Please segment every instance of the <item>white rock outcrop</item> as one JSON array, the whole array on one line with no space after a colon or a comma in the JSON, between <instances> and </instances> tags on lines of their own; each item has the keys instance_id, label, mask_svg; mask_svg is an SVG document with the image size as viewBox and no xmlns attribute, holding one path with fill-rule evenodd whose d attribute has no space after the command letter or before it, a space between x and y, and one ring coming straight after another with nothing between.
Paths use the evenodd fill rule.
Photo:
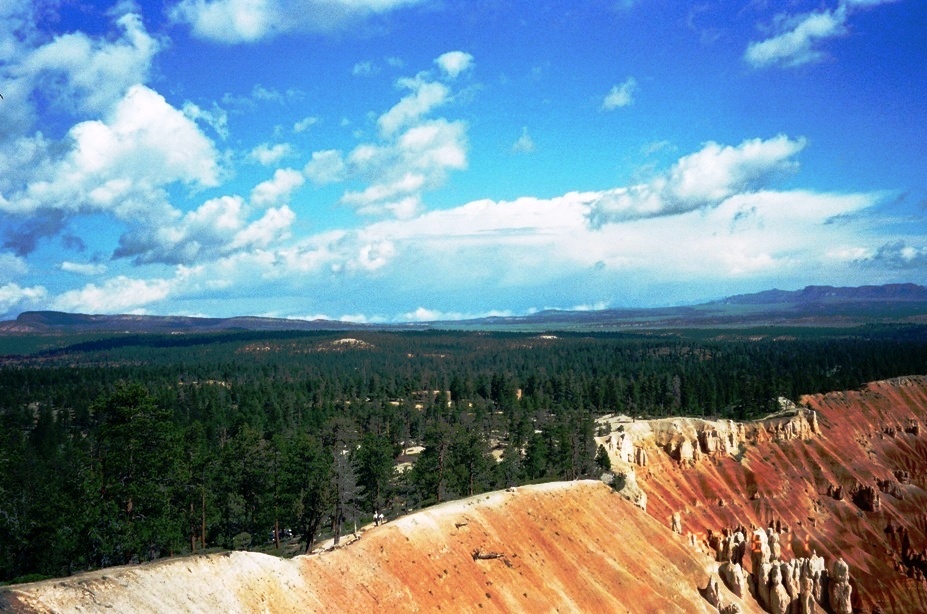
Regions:
<instances>
[{"instance_id":1,"label":"white rock outcrop","mask_svg":"<svg viewBox=\"0 0 927 614\"><path fill-rule=\"evenodd\" d=\"M647 503L647 494L638 486L635 469L629 468L616 474L614 478L614 486L619 495L627 499L645 511Z\"/></svg>"},{"instance_id":2,"label":"white rock outcrop","mask_svg":"<svg viewBox=\"0 0 927 614\"><path fill-rule=\"evenodd\" d=\"M747 574L740 564L729 561L719 566L719 574L729 590L737 596L742 598L749 594L747 579Z\"/></svg>"},{"instance_id":3,"label":"white rock outcrop","mask_svg":"<svg viewBox=\"0 0 927 614\"><path fill-rule=\"evenodd\" d=\"M769 578L769 611L773 614L790 614L792 599L782 581L782 576L781 567L777 565L773 565Z\"/></svg>"},{"instance_id":4,"label":"white rock outcrop","mask_svg":"<svg viewBox=\"0 0 927 614\"><path fill-rule=\"evenodd\" d=\"M851 598L852 592L852 587L849 583L849 565L840 557L834 564L830 574L830 580L828 584L829 600L829 604L832 611L836 614L852 614Z\"/></svg>"}]
</instances>

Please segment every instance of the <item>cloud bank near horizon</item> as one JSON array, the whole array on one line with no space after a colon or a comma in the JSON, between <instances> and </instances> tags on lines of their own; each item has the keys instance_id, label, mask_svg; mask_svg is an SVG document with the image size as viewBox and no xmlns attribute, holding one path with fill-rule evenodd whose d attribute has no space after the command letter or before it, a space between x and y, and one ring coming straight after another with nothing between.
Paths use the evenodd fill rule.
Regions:
<instances>
[{"instance_id":1,"label":"cloud bank near horizon","mask_svg":"<svg viewBox=\"0 0 927 614\"><path fill-rule=\"evenodd\" d=\"M916 185L901 181L820 180L820 169L844 163L851 151L816 135L816 125L782 116L764 122L751 115L733 127L710 126L702 139L654 139L651 129L671 116L660 96L659 72L643 65L596 74L582 96L573 94L550 61L527 64L521 77L501 68L503 57L448 43L426 55L404 60L388 48L364 56L346 54L339 42L356 24L392 14L414 22L427 2L319 0L296 21L285 21L297 5L286 0L250 3L233 0L181 0L157 29L138 6L121 2L107 11L108 26L95 33L73 30L53 33L28 1L13 0L0 16L0 75L4 83L0 141L0 319L34 308L93 313L249 314L292 317L308 314L355 321L410 321L521 314L548 308L668 305L769 288L918 280L927 269L927 251ZM321 37L338 50L340 91L358 91L338 106L325 107L313 80L263 85L257 72L235 94L220 87L209 94L172 87L164 77L178 27L206 43L250 49L291 44L302 36ZM747 51L728 60L761 69L813 65L822 61L824 41L844 35L859 15L889 2L874 0L842 0L835 8L775 17L762 41L745 37ZM884 162L885 176L903 177L904 164ZM633 148L621 139L639 123L643 126Z\"/></svg>"}]
</instances>

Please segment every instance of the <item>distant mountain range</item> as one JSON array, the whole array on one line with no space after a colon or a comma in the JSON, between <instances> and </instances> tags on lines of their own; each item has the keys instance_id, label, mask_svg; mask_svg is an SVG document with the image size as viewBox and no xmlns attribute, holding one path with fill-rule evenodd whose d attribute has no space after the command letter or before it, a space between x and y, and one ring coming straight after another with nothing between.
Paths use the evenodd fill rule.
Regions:
<instances>
[{"instance_id":1,"label":"distant mountain range","mask_svg":"<svg viewBox=\"0 0 927 614\"><path fill-rule=\"evenodd\" d=\"M642 309L611 309L591 311L571 311L549 310L523 316L484 318L465 321L430 323L434 328L508 330L552 330L599 331L647 329L771 326L855 326L874 323L927 323L927 287L911 284L851 287L811 286L795 291L772 290L729 297L721 300L690 306Z\"/></svg>"},{"instance_id":2,"label":"distant mountain range","mask_svg":"<svg viewBox=\"0 0 927 614\"><path fill-rule=\"evenodd\" d=\"M894 301L905 302L916 301L927 302L927 287L909 283L874 286L846 287L818 286L809 286L797 291L770 290L752 294L733 296L718 302L728 304L766 304L787 303L800 304L857 301L876 302Z\"/></svg>"},{"instance_id":3,"label":"distant mountain range","mask_svg":"<svg viewBox=\"0 0 927 614\"><path fill-rule=\"evenodd\" d=\"M324 320L304 320L258 317L207 318L200 317L135 315L96 315L78 314L50 311L35 311L21 313L15 320L0 322L0 333L29 333L90 332L167 333L226 331L340 330L348 330L365 326L357 324Z\"/></svg>"},{"instance_id":4,"label":"distant mountain range","mask_svg":"<svg viewBox=\"0 0 927 614\"><path fill-rule=\"evenodd\" d=\"M478 318L470 320L399 324L362 324L325 320L302 320L256 317L208 318L177 316L116 315L89 315L47 311L23 312L16 320L0 322L0 334L50 334L83 332L132 333L185 333L219 331L425 330L572 331L581 332L673 328L732 328L756 326L854 326L876 323L927 323L927 287L914 284L892 284L877 286L845 287L811 286L795 291L772 290L736 296L694 306L640 309L612 309L589 311L547 310L524 316Z\"/></svg>"}]
</instances>

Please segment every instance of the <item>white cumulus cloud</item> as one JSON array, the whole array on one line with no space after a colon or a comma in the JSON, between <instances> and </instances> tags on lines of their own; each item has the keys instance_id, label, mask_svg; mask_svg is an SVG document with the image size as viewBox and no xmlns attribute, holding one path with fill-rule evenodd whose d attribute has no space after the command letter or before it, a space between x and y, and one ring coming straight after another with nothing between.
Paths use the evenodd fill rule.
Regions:
<instances>
[{"instance_id":1,"label":"white cumulus cloud","mask_svg":"<svg viewBox=\"0 0 927 614\"><path fill-rule=\"evenodd\" d=\"M512 312L505 310L491 310L486 312L476 313L467 313L452 311L444 311L422 307L419 307L413 311L403 313L395 320L405 322L423 322L446 321L455 321L491 317L509 317L513 315Z\"/></svg>"},{"instance_id":2,"label":"white cumulus cloud","mask_svg":"<svg viewBox=\"0 0 927 614\"><path fill-rule=\"evenodd\" d=\"M133 258L139 263L161 262L171 264L185 263L190 264L200 258L215 257L224 251L227 245L246 222L247 206L240 196L224 196L208 200L195 210L182 214L178 211L173 211L159 223L143 225L123 235L114 254L115 258Z\"/></svg>"},{"instance_id":3,"label":"white cumulus cloud","mask_svg":"<svg viewBox=\"0 0 927 614\"><path fill-rule=\"evenodd\" d=\"M287 143L280 143L272 145L268 143L262 143L250 151L248 155L248 160L256 162L264 166L268 166L279 161L292 153L292 146Z\"/></svg>"},{"instance_id":4,"label":"white cumulus cloud","mask_svg":"<svg viewBox=\"0 0 927 614\"><path fill-rule=\"evenodd\" d=\"M386 215L406 220L422 211L422 192L442 185L451 171L467 168L467 126L464 122L429 117L430 112L452 100L452 91L443 83L431 79L426 71L414 77L399 79L396 85L410 91L399 102L378 117L379 139L375 142L363 142L347 153L336 150L315 151L303 171L310 180L319 185L350 180L359 180L366 184L365 188L345 190L340 202L365 215ZM471 62L452 53L439 56L440 64L463 69Z\"/></svg>"},{"instance_id":5,"label":"white cumulus cloud","mask_svg":"<svg viewBox=\"0 0 927 614\"><path fill-rule=\"evenodd\" d=\"M682 157L666 172L646 183L607 191L592 206L590 220L595 225L656 216L676 214L704 207L716 206L734 194L756 190L772 177L795 168L797 164L791 158L805 147L804 139L792 140L782 134L767 140L755 139L748 140L735 147L709 142L698 152Z\"/></svg>"},{"instance_id":6,"label":"white cumulus cloud","mask_svg":"<svg viewBox=\"0 0 927 614\"><path fill-rule=\"evenodd\" d=\"M164 186L178 182L194 186L216 186L219 181L218 155L212 143L189 118L166 102L161 95L140 84L130 88L105 119L81 122L70 128L66 142L71 146L62 158L44 160L34 168L20 170L23 183L0 204L0 208L14 214L26 214L54 210L70 213L81 211L103 211L112 213L125 220L160 216L165 206Z\"/></svg>"},{"instance_id":7,"label":"white cumulus cloud","mask_svg":"<svg viewBox=\"0 0 927 614\"><path fill-rule=\"evenodd\" d=\"M28 267L24 259L14 254L4 252L0 254L0 283L10 281L17 276L27 272Z\"/></svg>"},{"instance_id":8,"label":"white cumulus cloud","mask_svg":"<svg viewBox=\"0 0 927 614\"><path fill-rule=\"evenodd\" d=\"M283 240L289 237L289 230L295 218L294 212L285 205L279 208L268 209L263 216L236 234L230 246L231 249L254 248L265 248L274 242Z\"/></svg>"},{"instance_id":9,"label":"white cumulus cloud","mask_svg":"<svg viewBox=\"0 0 927 614\"><path fill-rule=\"evenodd\" d=\"M436 58L435 62L444 73L451 79L455 79L462 73L469 69L473 64L474 59L471 54L461 51L451 51L443 54Z\"/></svg>"},{"instance_id":10,"label":"white cumulus cloud","mask_svg":"<svg viewBox=\"0 0 927 614\"><path fill-rule=\"evenodd\" d=\"M86 111L102 111L121 98L130 87L146 80L153 58L161 45L145 31L140 15L128 13L115 20L122 33L116 40L93 39L82 33L65 34L34 50L22 64L19 69L31 77L44 95L52 97L55 101ZM56 75L65 75L63 80L55 79ZM52 78L44 79L47 74Z\"/></svg>"},{"instance_id":11,"label":"white cumulus cloud","mask_svg":"<svg viewBox=\"0 0 927 614\"><path fill-rule=\"evenodd\" d=\"M309 179L314 183L321 185L342 181L345 177L346 167L341 151L333 150L314 151L303 171Z\"/></svg>"},{"instance_id":12,"label":"white cumulus cloud","mask_svg":"<svg viewBox=\"0 0 927 614\"><path fill-rule=\"evenodd\" d=\"M254 206L265 207L287 200L292 192L303 185L305 181L303 173L293 169L276 169L273 178L257 185L251 192L251 201Z\"/></svg>"},{"instance_id":13,"label":"white cumulus cloud","mask_svg":"<svg viewBox=\"0 0 927 614\"><path fill-rule=\"evenodd\" d=\"M138 310L152 304L166 300L172 293L172 280L164 279L136 279L123 276L119 276L105 281L100 285L91 283L80 289L65 292L55 297L51 304L53 309L71 312L99 314L123 313Z\"/></svg>"},{"instance_id":14,"label":"white cumulus cloud","mask_svg":"<svg viewBox=\"0 0 927 614\"><path fill-rule=\"evenodd\" d=\"M202 225L226 226L216 259L198 259L195 267L179 267L168 285L169 298L234 291L241 297L269 294L316 297L310 305L316 313L343 313L343 302L331 292L346 292L342 299L391 293L415 302L395 308L402 319L450 319L464 316L469 294L475 286L488 293L530 293L540 306L627 305L627 291L645 278L652 287L677 287L681 277L706 295L723 295L725 285L734 281L762 287L789 282L832 283L881 257L921 267L925 253L922 240L885 244L884 235L865 236L861 214L884 198L877 194L841 194L799 190L777 191L769 187L769 175L793 168L791 157L804 144L786 137L768 139L749 139L736 146L710 144L678 161L652 182L659 198L691 199L686 206L673 213L621 215L613 223L589 224L590 217L612 193L630 188L570 193L553 198L522 197L511 201L480 200L445 209L419 210L404 219L383 218L354 229L329 230L292 241L286 239L293 213L285 207L270 209L254 221L219 203L195 216ZM93 293L114 281L85 288L83 304L92 303ZM408 177L409 186L394 185L393 192L414 188L419 179ZM153 300L127 307L135 310L158 303ZM141 296L157 295L157 284ZM382 314L365 314L365 319L384 318ZM421 295L432 297L422 309ZM190 231L189 240L203 236ZM366 194L374 203L380 195Z\"/></svg>"},{"instance_id":15,"label":"white cumulus cloud","mask_svg":"<svg viewBox=\"0 0 927 614\"><path fill-rule=\"evenodd\" d=\"M10 283L0 286L0 315L5 315L11 312L25 310L40 304L47 296L47 291L43 286L22 287L14 283Z\"/></svg>"}]
</instances>

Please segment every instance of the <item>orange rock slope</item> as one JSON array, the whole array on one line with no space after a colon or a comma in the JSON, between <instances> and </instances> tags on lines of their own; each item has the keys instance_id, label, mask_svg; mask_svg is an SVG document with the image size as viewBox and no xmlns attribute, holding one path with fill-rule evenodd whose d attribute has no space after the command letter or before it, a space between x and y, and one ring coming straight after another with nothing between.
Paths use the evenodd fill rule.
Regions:
<instances>
[{"instance_id":1,"label":"orange rock slope","mask_svg":"<svg viewBox=\"0 0 927 614\"><path fill-rule=\"evenodd\" d=\"M776 521L789 530L780 537L784 558L805 557L816 551L830 565L840 556L850 565L854 612L869 612L880 606L885 613L927 612L927 584L909 560L927 545L927 379L919 376L872 383L857 391L804 396L799 403L815 413L804 412L816 419L819 432L797 429L795 438L776 438L776 426L767 423L760 441L744 442L735 453L702 454L698 460L673 460L672 445L662 444L659 437L642 438L634 442L647 452L647 466L637 468L638 485L648 494L647 512L667 525L675 511L681 513L684 533L692 532L703 544L708 531L737 525L766 527ZM903 557L902 529L907 529L910 547ZM870 487L869 495L877 494L877 506L861 490Z\"/></svg>"},{"instance_id":2,"label":"orange rock slope","mask_svg":"<svg viewBox=\"0 0 927 614\"><path fill-rule=\"evenodd\" d=\"M361 539L345 547L318 555L285 560L259 554L238 552L170 560L148 565L108 569L64 579L25 585L0 595L16 611L138 612L292 612L461 612L496 611L519 612L715 612L697 591L707 585L710 559L686 544L685 539L629 503L602 482L586 481L525 487L440 505L366 531ZM744 612L757 612L755 605L740 602ZM738 600L725 590L725 603Z\"/></svg>"},{"instance_id":3,"label":"orange rock slope","mask_svg":"<svg viewBox=\"0 0 927 614\"><path fill-rule=\"evenodd\" d=\"M422 612L449 611L570 612L716 612L699 593L719 567L708 544L708 532L734 526L765 527L778 522L782 559L820 554L829 569L840 556L850 565L853 611L894 613L927 612L927 585L921 572L927 565L927 376L872 383L857 391L806 396L776 417L745 424L688 419L641 421L613 418L611 434L602 437L618 473L636 471L637 487L628 493L638 502L646 495L646 513L600 482L556 483L487 494L431 508L367 531L353 544L324 554L285 560L249 552L175 559L150 565L109 569L0 591L0 610L28 611L235 612L253 611ZM739 601L723 587L724 603L738 602L743 612L761 611L753 595ZM680 514L682 536L669 530L674 513Z\"/></svg>"}]
</instances>

